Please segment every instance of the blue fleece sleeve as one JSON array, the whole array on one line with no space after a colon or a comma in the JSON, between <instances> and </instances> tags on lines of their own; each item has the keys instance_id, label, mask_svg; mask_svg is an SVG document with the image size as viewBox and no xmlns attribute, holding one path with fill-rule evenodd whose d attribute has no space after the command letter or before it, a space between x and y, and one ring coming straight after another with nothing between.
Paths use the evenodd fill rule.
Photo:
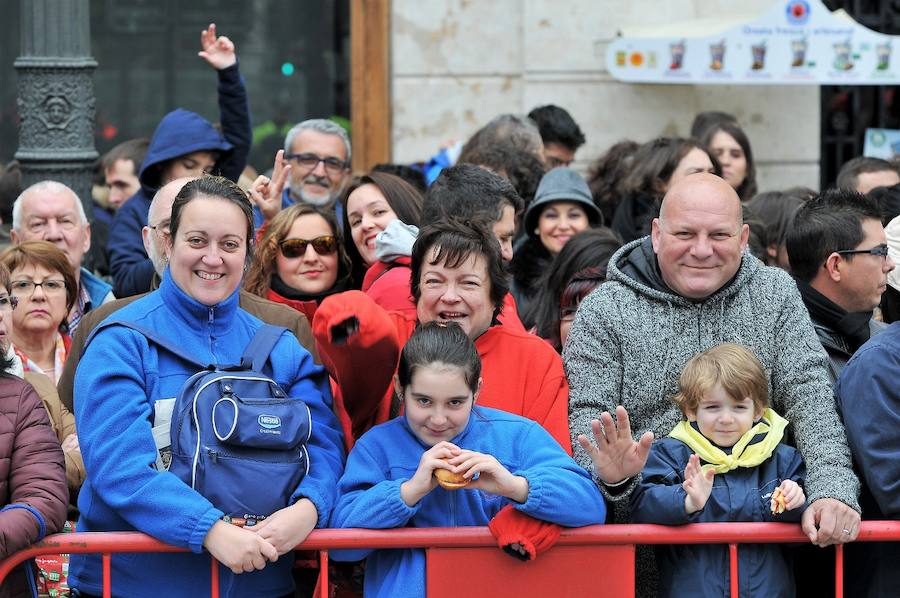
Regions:
<instances>
[{"instance_id":1,"label":"blue fleece sleeve","mask_svg":"<svg viewBox=\"0 0 900 598\"><path fill-rule=\"evenodd\" d=\"M667 525L679 525L696 522L702 510L688 515L685 508L686 493L682 486L685 463L681 463L678 456L667 450L664 443L658 441L653 443L639 483L632 494L630 518L633 523L651 523Z\"/></svg>"},{"instance_id":2,"label":"blue fleece sleeve","mask_svg":"<svg viewBox=\"0 0 900 598\"><path fill-rule=\"evenodd\" d=\"M862 347L844 368L835 387L838 402L843 418L847 437L854 457L864 480L884 516L891 519L900 518L900 461L897 457L900 452L900 387L897 380L900 369L900 355L890 343ZM881 334L892 334L890 330Z\"/></svg>"},{"instance_id":3,"label":"blue fleece sleeve","mask_svg":"<svg viewBox=\"0 0 900 598\"><path fill-rule=\"evenodd\" d=\"M326 527L334 504L337 485L344 468L344 443L340 425L331 407L332 401L329 380L324 368L316 364L308 352L301 348L297 340L288 331L278 345L289 344L297 359L296 377L288 392L289 396L303 399L310 410L312 421L312 431L307 448L310 462L309 471L293 494L292 503L301 498L307 498L316 506L318 517L317 527Z\"/></svg>"},{"instance_id":4,"label":"blue fleece sleeve","mask_svg":"<svg viewBox=\"0 0 900 598\"><path fill-rule=\"evenodd\" d=\"M338 489L338 498L332 517L330 525L336 528L354 528L387 529L405 527L409 521L418 511L422 502L410 508L403 500L400 493L400 487L407 479L392 480L387 478L384 472L387 465L378 461L362 442L358 442L351 451L344 474L341 478ZM335 551L331 554L338 560L357 560L365 558L372 550Z\"/></svg>"},{"instance_id":5,"label":"blue fleece sleeve","mask_svg":"<svg viewBox=\"0 0 900 598\"><path fill-rule=\"evenodd\" d=\"M526 478L529 484L529 492L525 503L519 504L513 503L517 509L535 518L567 527L575 527L603 523L606 515L606 507L602 496L587 472L570 457L544 428L537 424L531 424L519 442L523 459L521 467L512 473Z\"/></svg>"},{"instance_id":6,"label":"blue fleece sleeve","mask_svg":"<svg viewBox=\"0 0 900 598\"><path fill-rule=\"evenodd\" d=\"M113 279L115 297L122 298L150 291L154 270L153 265L144 249L141 231L147 223L148 204L140 190L117 211L111 227L107 246L110 269Z\"/></svg>"},{"instance_id":7,"label":"blue fleece sleeve","mask_svg":"<svg viewBox=\"0 0 900 598\"><path fill-rule=\"evenodd\" d=\"M236 182L239 178L246 165L252 142L252 129L248 97L245 85L237 63L229 67L218 71L218 95L222 132L227 141L232 144L233 150L227 154L216 164L222 176Z\"/></svg>"},{"instance_id":8,"label":"blue fleece sleeve","mask_svg":"<svg viewBox=\"0 0 900 598\"><path fill-rule=\"evenodd\" d=\"M224 515L205 498L171 473L157 471L150 466L156 462L157 450L152 433L152 406L149 398L156 383L156 372L145 372L144 356L150 351L146 339L138 333L124 328L113 327L101 330L87 347L76 374L75 385L76 421L80 445L91 491L106 505L136 529L167 543L200 552L209 528Z\"/></svg>"}]
</instances>

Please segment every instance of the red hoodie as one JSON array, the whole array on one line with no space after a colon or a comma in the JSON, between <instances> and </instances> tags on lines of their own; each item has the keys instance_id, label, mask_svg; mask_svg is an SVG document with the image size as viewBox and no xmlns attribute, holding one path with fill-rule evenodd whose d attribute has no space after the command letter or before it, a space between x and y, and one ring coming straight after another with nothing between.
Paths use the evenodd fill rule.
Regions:
<instances>
[{"instance_id":1,"label":"red hoodie","mask_svg":"<svg viewBox=\"0 0 900 598\"><path fill-rule=\"evenodd\" d=\"M348 438L356 439L373 426L391 419L391 403L394 399L393 380L402 347L415 330L416 318L403 312L388 312L361 291L349 291L328 297L322 301L313 319L313 331L323 363L337 383L339 390L335 395L335 404ZM540 423L571 455L571 442L568 424L568 386L560 356L542 339L500 324L490 328L474 342L482 361L483 384L478 400L479 404L524 416ZM358 329L345 339L334 336L333 326L355 318Z\"/></svg>"}]
</instances>

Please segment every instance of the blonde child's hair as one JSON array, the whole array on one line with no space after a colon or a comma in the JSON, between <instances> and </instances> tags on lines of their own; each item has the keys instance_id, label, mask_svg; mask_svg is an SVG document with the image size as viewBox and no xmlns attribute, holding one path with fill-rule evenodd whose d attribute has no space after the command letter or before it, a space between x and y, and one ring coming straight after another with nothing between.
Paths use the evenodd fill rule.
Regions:
<instances>
[{"instance_id":1,"label":"blonde child's hair","mask_svg":"<svg viewBox=\"0 0 900 598\"><path fill-rule=\"evenodd\" d=\"M760 362L750 350L739 344L723 343L696 355L687 362L679 379L679 391L672 399L680 408L684 414L696 412L701 400L718 383L728 395L736 400L750 397L757 412L761 413L768 405L768 384L766 375Z\"/></svg>"}]
</instances>

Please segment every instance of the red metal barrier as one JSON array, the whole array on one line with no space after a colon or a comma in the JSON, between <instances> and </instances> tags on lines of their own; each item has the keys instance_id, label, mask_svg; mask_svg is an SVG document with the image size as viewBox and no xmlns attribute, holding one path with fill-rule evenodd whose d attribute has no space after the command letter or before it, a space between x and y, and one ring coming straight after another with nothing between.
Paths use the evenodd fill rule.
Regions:
<instances>
[{"instance_id":1,"label":"red metal barrier","mask_svg":"<svg viewBox=\"0 0 900 598\"><path fill-rule=\"evenodd\" d=\"M582 595L584 587L590 587L596 595L596 572L599 565L617 574L604 577L603 596L631 596L634 590L634 546L644 544L725 544L730 546L732 595L737 598L737 544L774 543L804 543L809 541L798 525L770 523L704 523L677 527L653 525L606 525L564 530L556 546L532 563L520 563L498 550L494 539L486 527L398 529L394 530L336 529L315 530L299 548L321 551L325 563L328 550L370 548L423 548L427 550L428 571L426 577L429 598L460 594L459 587L446 583L447 576L459 571L459 558L466 561L466 579L480 581L466 587L466 596L494 596L506 594L522 597L548 595ZM67 553L101 553L103 557L103 596L110 597L109 561L111 553L168 552L186 552L138 532L56 534L0 562L0 584L17 564L40 555ZM900 541L900 521L868 521L862 523L858 541ZM843 549L838 545L836 552L836 596L843 596ZM218 568L212 563L212 597L218 597ZM327 569L322 567L321 597L327 596ZM566 571L560 570L574 557L579 565ZM560 578L568 581L565 589L560 588ZM609 581L614 577L621 578L622 584ZM496 581L494 585L480 582L488 579Z\"/></svg>"}]
</instances>

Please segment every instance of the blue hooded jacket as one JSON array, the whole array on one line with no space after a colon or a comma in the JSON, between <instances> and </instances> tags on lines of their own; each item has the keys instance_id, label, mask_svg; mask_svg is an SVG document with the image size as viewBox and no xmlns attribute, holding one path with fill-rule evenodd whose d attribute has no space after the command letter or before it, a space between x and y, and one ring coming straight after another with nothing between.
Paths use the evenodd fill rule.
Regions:
<instances>
[{"instance_id":1,"label":"blue hooded jacket","mask_svg":"<svg viewBox=\"0 0 900 598\"><path fill-rule=\"evenodd\" d=\"M87 346L76 375L74 398L80 444L88 476L79 494L79 531L141 531L172 545L191 549L188 554L118 554L112 556L112 576L115 595L142 598L165 596L193 598L210 594L210 556L203 553L203 542L211 526L224 514L174 474L152 468L158 454L152 431L155 401L177 396L187 378L197 369L147 341L143 335L126 327L114 326L100 330ZM130 321L165 336L202 362L221 364L235 363L262 322L239 307L239 290L212 308L196 301L175 284L167 269L159 289L117 311L111 319ZM316 506L319 516L318 527L324 527L330 515L344 460L343 440L333 408L327 374L286 330L271 354L272 377L291 397L302 397L311 411L313 426L308 446L310 467L291 499L307 498ZM293 563L290 552L262 570L235 576L222 565L219 569L221 596L260 597L282 596L292 592L291 568ZM69 585L89 594L101 594L101 555L73 555L70 564ZM263 488L247 488L247 492L263 492Z\"/></svg>"},{"instance_id":2,"label":"blue hooded jacket","mask_svg":"<svg viewBox=\"0 0 900 598\"><path fill-rule=\"evenodd\" d=\"M122 298L147 292L150 288L154 269L143 246L141 231L147 224L149 207L153 196L161 185L160 177L163 165L172 159L198 151L214 151L220 153L213 172L237 182L246 164L252 141L252 134L248 98L237 64L225 69L218 71L218 93L222 133L216 130L211 123L198 114L179 108L169 113L162 119L154 132L139 175L141 189L124 203L116 213L110 231L107 247L110 269L114 283L113 289L116 297Z\"/></svg>"},{"instance_id":3,"label":"blue hooded jacket","mask_svg":"<svg viewBox=\"0 0 900 598\"><path fill-rule=\"evenodd\" d=\"M370 429L353 447L338 488L339 496L331 521L332 527L382 529L412 527L485 526L507 503L535 518L569 527L604 523L606 511L602 496L590 477L539 424L523 417L494 409L475 407L464 430L450 441L462 448L492 455L512 473L527 478L529 485L528 499L521 505L506 498L473 489L446 490L438 486L410 508L400 496L400 486L415 474L423 453L430 448L413 433L404 415ZM399 550L381 550L331 551L334 560L356 560L366 557L365 597L425 596L425 553L420 549Z\"/></svg>"},{"instance_id":4,"label":"blue hooded jacket","mask_svg":"<svg viewBox=\"0 0 900 598\"><path fill-rule=\"evenodd\" d=\"M798 450L785 444L779 444L771 457L758 466L750 468L741 467L715 476L711 495L704 508L689 515L685 511L684 470L693 451L688 445L672 437L654 442L642 474L642 480L631 497L631 520L636 523L649 523L673 525L702 522L799 522L805 506L775 516L770 509L771 492L785 479L792 479L802 486L805 478L805 466ZM657 562L659 570L659 596L721 597L729 595L729 558L727 546L699 544L657 547ZM739 591L740 597L785 598L794 596L794 579L788 547L783 545L743 544L738 550Z\"/></svg>"}]
</instances>

